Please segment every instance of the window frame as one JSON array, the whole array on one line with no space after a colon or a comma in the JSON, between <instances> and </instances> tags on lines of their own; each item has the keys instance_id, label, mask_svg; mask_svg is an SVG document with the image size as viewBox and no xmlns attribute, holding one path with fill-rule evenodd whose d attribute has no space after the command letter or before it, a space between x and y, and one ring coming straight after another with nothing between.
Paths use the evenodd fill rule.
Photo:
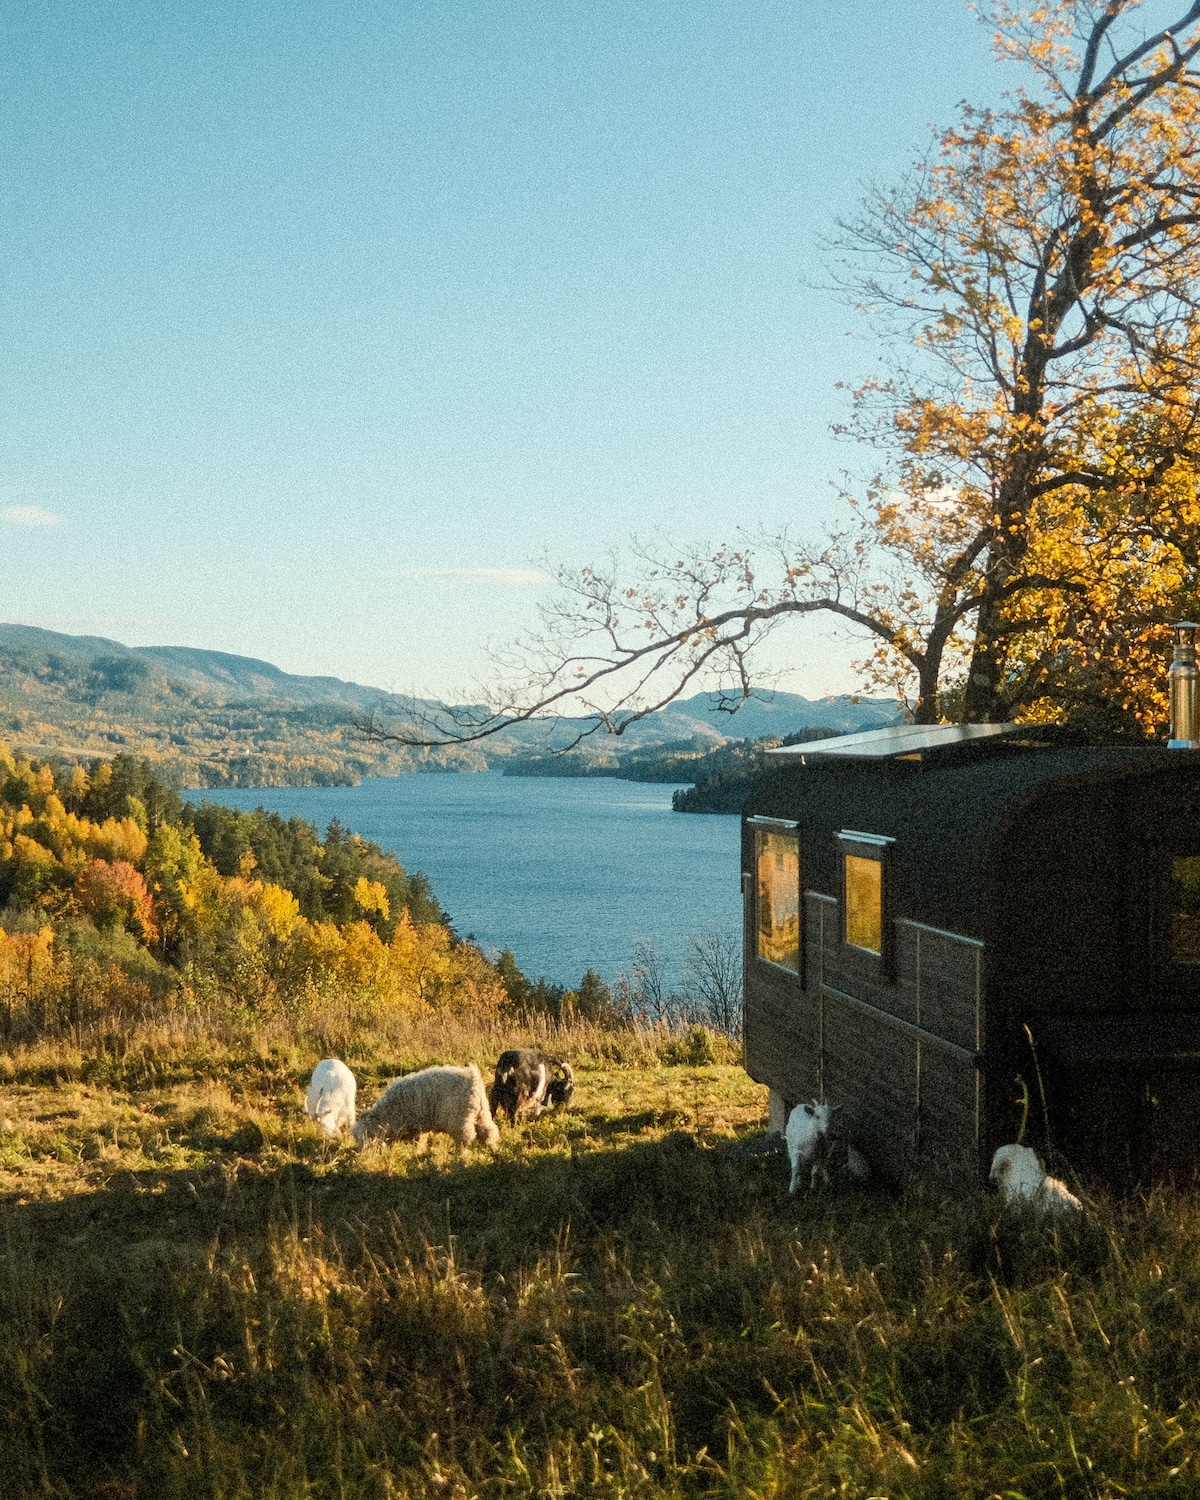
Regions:
<instances>
[{"instance_id":1,"label":"window frame","mask_svg":"<svg viewBox=\"0 0 1200 1500\"><path fill-rule=\"evenodd\" d=\"M786 975L800 985L804 984L805 942L803 866L799 825L797 821L752 814L746 819L751 836L752 870L743 873L749 895L749 934L752 939L752 950L755 961L765 965L771 972ZM797 888L796 892L798 923L796 952L798 965L794 969L764 956L759 947L761 932L760 923L759 834L772 834L795 838L797 854Z\"/></svg>"},{"instance_id":2,"label":"window frame","mask_svg":"<svg viewBox=\"0 0 1200 1500\"><path fill-rule=\"evenodd\" d=\"M839 858L838 867L838 892L840 909L839 940L842 954L857 964L869 966L881 979L891 978L894 970L894 914L893 905L892 850L896 841L894 837L842 828L836 835ZM878 952L851 942L847 935L849 912L847 885L847 856L873 861L880 866L880 948Z\"/></svg>"}]
</instances>

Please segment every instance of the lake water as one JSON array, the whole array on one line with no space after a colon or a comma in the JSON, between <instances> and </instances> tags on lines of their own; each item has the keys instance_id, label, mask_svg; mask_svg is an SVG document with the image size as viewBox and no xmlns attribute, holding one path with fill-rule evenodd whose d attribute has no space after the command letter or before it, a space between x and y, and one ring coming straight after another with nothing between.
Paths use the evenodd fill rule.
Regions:
<instances>
[{"instance_id":1,"label":"lake water","mask_svg":"<svg viewBox=\"0 0 1200 1500\"><path fill-rule=\"evenodd\" d=\"M719 931L740 942L741 908L737 817L672 813L672 785L635 783L608 778L518 778L490 772L477 774L419 774L367 780L358 787L237 789L190 794L247 810L259 806L304 819L324 830L333 818L396 855L408 871L424 871L459 933L472 936L488 952L510 947L525 974L573 987L590 966L610 981L631 966L636 941L651 936L671 973L678 973L692 930Z\"/></svg>"}]
</instances>

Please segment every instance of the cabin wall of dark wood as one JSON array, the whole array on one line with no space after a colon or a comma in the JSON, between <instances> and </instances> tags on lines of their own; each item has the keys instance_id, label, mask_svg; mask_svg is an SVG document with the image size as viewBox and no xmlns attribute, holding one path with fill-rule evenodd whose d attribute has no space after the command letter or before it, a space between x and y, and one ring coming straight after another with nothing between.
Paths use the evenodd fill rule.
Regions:
<instances>
[{"instance_id":1,"label":"cabin wall of dark wood","mask_svg":"<svg viewBox=\"0 0 1200 1500\"><path fill-rule=\"evenodd\" d=\"M1176 855L1200 856L1200 778L1174 776L1167 785L1160 776L1137 782L1129 788L1124 807L1127 874L1126 984L1129 1000L1126 1011L1200 1011L1200 965L1175 963L1172 946L1172 915L1171 862Z\"/></svg>"},{"instance_id":2,"label":"cabin wall of dark wood","mask_svg":"<svg viewBox=\"0 0 1200 1500\"><path fill-rule=\"evenodd\" d=\"M983 1138L986 1077L977 1064L947 1050L924 1044L920 1050L919 1156L922 1168L930 1173L980 1175L990 1163L990 1143Z\"/></svg>"},{"instance_id":3,"label":"cabin wall of dark wood","mask_svg":"<svg viewBox=\"0 0 1200 1500\"><path fill-rule=\"evenodd\" d=\"M858 1142L879 1174L894 1181L933 1168L977 1169L982 1095L976 1056L982 1031L981 944L906 921L896 922L895 975L885 979L867 955L860 955L843 943L840 902L825 893L807 890L802 895L802 979L748 956L745 979L745 1060L752 1077L778 1090L790 1105L815 1096L836 1105L838 1122ZM746 954L754 954L753 891L746 905Z\"/></svg>"},{"instance_id":4,"label":"cabin wall of dark wood","mask_svg":"<svg viewBox=\"0 0 1200 1500\"><path fill-rule=\"evenodd\" d=\"M819 996L803 989L798 978L756 960L748 966L744 1006L743 1033L744 1064L751 1078L778 1091L789 1105L821 1097L821 1050Z\"/></svg>"},{"instance_id":5,"label":"cabin wall of dark wood","mask_svg":"<svg viewBox=\"0 0 1200 1500\"><path fill-rule=\"evenodd\" d=\"M899 918L894 921L894 968L892 976L885 976L870 955L861 954L843 942L838 902L810 893L804 911L811 927L814 907L821 906L819 979L809 974L807 982L821 984L974 1053L981 1047L984 1021L982 987L982 943Z\"/></svg>"},{"instance_id":6,"label":"cabin wall of dark wood","mask_svg":"<svg viewBox=\"0 0 1200 1500\"><path fill-rule=\"evenodd\" d=\"M985 1170L994 1146L1015 1138L1022 1120L1021 1081L1030 1093L1025 1139L1056 1162L1118 1182L1153 1175L1188 1179L1200 1155L1200 965L1177 963L1171 947L1172 855L1200 855L1200 759L1160 751L1016 751L983 762L940 767L849 765L776 775L752 801L753 811L799 824L803 881L804 1022L781 1001L793 979L764 988L760 964L747 964L747 1023L762 997L763 1021L753 1045L760 1072L787 1079L784 1096L794 1101L816 1091L835 1103L886 1175L973 1162ZM889 836L895 937L889 967L843 944L837 892L842 828ZM768 1060L773 1049L802 1048L804 1068Z\"/></svg>"},{"instance_id":7,"label":"cabin wall of dark wood","mask_svg":"<svg viewBox=\"0 0 1200 1500\"><path fill-rule=\"evenodd\" d=\"M854 1007L827 988L822 992L824 1045L823 1070L826 1100L835 1106L835 1120L863 1150L876 1173L894 1181L904 1178L917 1166L919 1122L917 1040Z\"/></svg>"},{"instance_id":8,"label":"cabin wall of dark wood","mask_svg":"<svg viewBox=\"0 0 1200 1500\"><path fill-rule=\"evenodd\" d=\"M832 898L811 890L805 890L802 899L802 952L804 956L804 977L806 989L816 992L825 979L825 961L826 945L836 939L838 916L838 904Z\"/></svg>"},{"instance_id":9,"label":"cabin wall of dark wood","mask_svg":"<svg viewBox=\"0 0 1200 1500\"><path fill-rule=\"evenodd\" d=\"M1200 1029L1200 968L1173 963L1170 928L1170 859L1173 852L1200 853L1200 791L1194 771L1166 766L1154 773L1105 785L1093 781L1049 788L1017 810L997 846L989 899L994 918L988 945L992 1034L989 1051L994 1072L1022 1077L1032 1096L1027 1140L1059 1165L1120 1185L1167 1176L1189 1179L1200 1157L1200 1071L1194 1058ZM1002 1140L1018 1111L998 1098L993 1104L994 1134Z\"/></svg>"},{"instance_id":10,"label":"cabin wall of dark wood","mask_svg":"<svg viewBox=\"0 0 1200 1500\"><path fill-rule=\"evenodd\" d=\"M1028 1017L1047 1012L1072 1014L1120 1011L1130 1002L1129 937L1139 915L1129 910L1130 870L1124 800L1118 785L1068 786L1036 797L1014 816L998 845L989 875L987 909L992 916L987 945L992 956L990 1001L1016 1016Z\"/></svg>"}]
</instances>

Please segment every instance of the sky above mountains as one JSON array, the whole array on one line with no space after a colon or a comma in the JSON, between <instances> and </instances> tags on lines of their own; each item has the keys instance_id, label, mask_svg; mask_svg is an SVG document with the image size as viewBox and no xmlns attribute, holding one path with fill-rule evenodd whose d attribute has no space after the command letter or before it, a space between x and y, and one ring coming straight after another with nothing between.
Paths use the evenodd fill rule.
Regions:
<instances>
[{"instance_id":1,"label":"sky above mountains","mask_svg":"<svg viewBox=\"0 0 1200 1500\"><path fill-rule=\"evenodd\" d=\"M688 0L422 4L327 0L9 4L0 54L0 261L0 525L8 559L3 619L141 644L191 645L265 658L294 673L329 674L398 690L458 697L483 675L482 648L527 624L553 564L595 561L632 536L721 541L742 525L814 529L838 514L829 481L870 461L830 437L851 385L879 367L870 322L822 290L822 241L869 181L893 182L963 97L989 103L1017 79L991 57L988 32L954 0ZM795 665L780 685L811 696L851 688L848 649L801 625L776 637L776 660Z\"/></svg>"}]
</instances>

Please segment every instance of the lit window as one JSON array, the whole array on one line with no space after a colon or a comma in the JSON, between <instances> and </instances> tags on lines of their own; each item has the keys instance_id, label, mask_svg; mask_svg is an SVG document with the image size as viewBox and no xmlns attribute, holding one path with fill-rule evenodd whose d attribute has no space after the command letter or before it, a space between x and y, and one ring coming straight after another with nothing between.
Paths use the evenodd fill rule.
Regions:
<instances>
[{"instance_id":1,"label":"lit window","mask_svg":"<svg viewBox=\"0 0 1200 1500\"><path fill-rule=\"evenodd\" d=\"M1200 964L1200 856L1175 856L1172 861L1172 955L1175 963Z\"/></svg>"},{"instance_id":2,"label":"lit window","mask_svg":"<svg viewBox=\"0 0 1200 1500\"><path fill-rule=\"evenodd\" d=\"M758 829L756 834L757 888L757 953L759 958L800 974L800 868L798 835Z\"/></svg>"},{"instance_id":3,"label":"lit window","mask_svg":"<svg viewBox=\"0 0 1200 1500\"><path fill-rule=\"evenodd\" d=\"M883 938L882 893L882 865L879 859L847 854L845 858L845 938L847 943L875 954L882 954Z\"/></svg>"}]
</instances>

